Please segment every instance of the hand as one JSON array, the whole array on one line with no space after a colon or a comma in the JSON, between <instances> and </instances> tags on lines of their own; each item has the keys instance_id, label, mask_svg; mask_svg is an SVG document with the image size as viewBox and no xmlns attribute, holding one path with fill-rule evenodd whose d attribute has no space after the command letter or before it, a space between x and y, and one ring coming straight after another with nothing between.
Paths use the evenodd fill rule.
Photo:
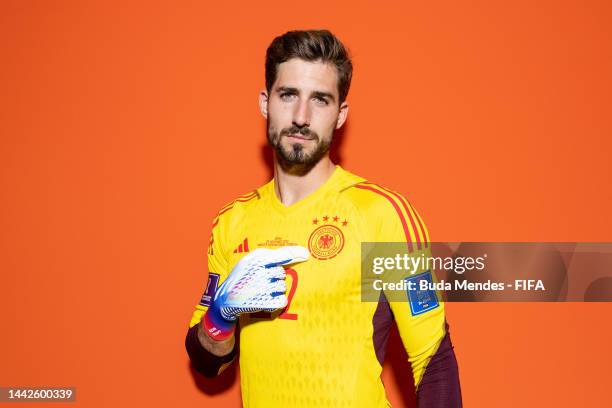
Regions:
<instances>
[{"instance_id":1,"label":"hand","mask_svg":"<svg viewBox=\"0 0 612 408\"><path fill-rule=\"evenodd\" d=\"M285 273L283 266L307 260L309 256L308 250L300 246L287 246L276 249L259 248L243 257L233 269L228 277L219 288L214 296L213 303L204 316L202 320L203 327L210 337L220 341L232 336L235 327L235 322L240 314L261 311L272 311L283 308L287 305Z\"/></svg>"}]
</instances>

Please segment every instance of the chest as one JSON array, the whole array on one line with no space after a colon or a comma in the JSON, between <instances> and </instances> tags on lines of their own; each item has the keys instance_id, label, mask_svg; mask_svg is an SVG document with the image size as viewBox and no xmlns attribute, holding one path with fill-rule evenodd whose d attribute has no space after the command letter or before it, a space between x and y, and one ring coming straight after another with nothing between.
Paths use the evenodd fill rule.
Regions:
<instances>
[{"instance_id":1,"label":"chest","mask_svg":"<svg viewBox=\"0 0 612 408\"><path fill-rule=\"evenodd\" d=\"M324 204L288 214L282 214L262 208L251 211L236 224L230 234L228 241L231 245L228 255L231 266L247 253L261 247L272 249L292 245L299 245L309 249L310 257L307 261L287 266L287 295L291 306L286 309L290 312L306 309L310 310L329 307L343 300L359 300L360 292L361 264L361 242L365 240L367 228L353 207L339 202L328 201Z\"/></svg>"}]
</instances>

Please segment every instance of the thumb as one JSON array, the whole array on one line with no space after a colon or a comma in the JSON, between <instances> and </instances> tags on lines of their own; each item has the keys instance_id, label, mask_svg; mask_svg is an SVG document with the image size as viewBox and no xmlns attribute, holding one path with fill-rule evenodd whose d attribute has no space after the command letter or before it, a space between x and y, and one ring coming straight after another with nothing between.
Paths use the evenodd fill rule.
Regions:
<instances>
[{"instance_id":1,"label":"thumb","mask_svg":"<svg viewBox=\"0 0 612 408\"><path fill-rule=\"evenodd\" d=\"M269 268L281 265L285 265L292 264L298 262L303 262L309 258L309 251L305 247L299 246L286 246L273 250L271 250L269 254L267 254L264 267Z\"/></svg>"}]
</instances>

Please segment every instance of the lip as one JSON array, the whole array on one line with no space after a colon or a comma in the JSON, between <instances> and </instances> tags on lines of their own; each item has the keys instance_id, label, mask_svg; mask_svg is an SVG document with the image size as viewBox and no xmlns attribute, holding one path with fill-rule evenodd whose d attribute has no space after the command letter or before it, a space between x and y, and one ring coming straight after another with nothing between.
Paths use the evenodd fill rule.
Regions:
<instances>
[{"instance_id":1,"label":"lip","mask_svg":"<svg viewBox=\"0 0 612 408\"><path fill-rule=\"evenodd\" d=\"M305 141L312 140L312 138L310 137L299 134L290 134L286 136L293 139L295 139Z\"/></svg>"}]
</instances>

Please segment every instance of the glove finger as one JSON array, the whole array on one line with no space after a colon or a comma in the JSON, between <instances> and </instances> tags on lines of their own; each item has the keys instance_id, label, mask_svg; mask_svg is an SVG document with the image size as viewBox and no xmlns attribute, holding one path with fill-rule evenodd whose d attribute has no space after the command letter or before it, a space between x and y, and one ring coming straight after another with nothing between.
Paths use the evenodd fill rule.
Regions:
<instances>
[{"instance_id":1,"label":"glove finger","mask_svg":"<svg viewBox=\"0 0 612 408\"><path fill-rule=\"evenodd\" d=\"M298 262L303 262L309 258L309 250L301 246L286 246L271 251L270 253L266 255L265 262L266 262L265 267L268 268L277 266L282 265L286 265Z\"/></svg>"},{"instance_id":2,"label":"glove finger","mask_svg":"<svg viewBox=\"0 0 612 408\"><path fill-rule=\"evenodd\" d=\"M266 248L258 248L243 256L238 262L233 269L240 269L251 268L259 266L267 263L267 259L271 254L273 250Z\"/></svg>"},{"instance_id":3,"label":"glove finger","mask_svg":"<svg viewBox=\"0 0 612 408\"><path fill-rule=\"evenodd\" d=\"M286 281L284 280L279 280L270 284L269 289L269 293L270 293L272 297L275 297L285 294L286 290Z\"/></svg>"},{"instance_id":4,"label":"glove finger","mask_svg":"<svg viewBox=\"0 0 612 408\"><path fill-rule=\"evenodd\" d=\"M268 284L257 287L253 287L245 288L239 292L235 293L230 293L228 297L225 300L225 305L236 307L254 307L258 308L267 307L274 298L271 294L270 286Z\"/></svg>"},{"instance_id":5,"label":"glove finger","mask_svg":"<svg viewBox=\"0 0 612 408\"><path fill-rule=\"evenodd\" d=\"M284 295L277 296L271 299L262 309L270 312L279 309L281 309L287 306L287 297L283 294Z\"/></svg>"},{"instance_id":6,"label":"glove finger","mask_svg":"<svg viewBox=\"0 0 612 408\"><path fill-rule=\"evenodd\" d=\"M276 266L278 267L274 267L266 269L267 273L266 275L271 282L273 282L279 280L284 280L286 276L286 273L284 268L280 266Z\"/></svg>"},{"instance_id":7,"label":"glove finger","mask_svg":"<svg viewBox=\"0 0 612 408\"><path fill-rule=\"evenodd\" d=\"M287 306L287 298L284 292L275 292L280 294L276 296L273 296L269 293L265 294L260 294L254 298L246 299L228 299L225 308L239 309L244 310L242 309L273 311Z\"/></svg>"}]
</instances>

